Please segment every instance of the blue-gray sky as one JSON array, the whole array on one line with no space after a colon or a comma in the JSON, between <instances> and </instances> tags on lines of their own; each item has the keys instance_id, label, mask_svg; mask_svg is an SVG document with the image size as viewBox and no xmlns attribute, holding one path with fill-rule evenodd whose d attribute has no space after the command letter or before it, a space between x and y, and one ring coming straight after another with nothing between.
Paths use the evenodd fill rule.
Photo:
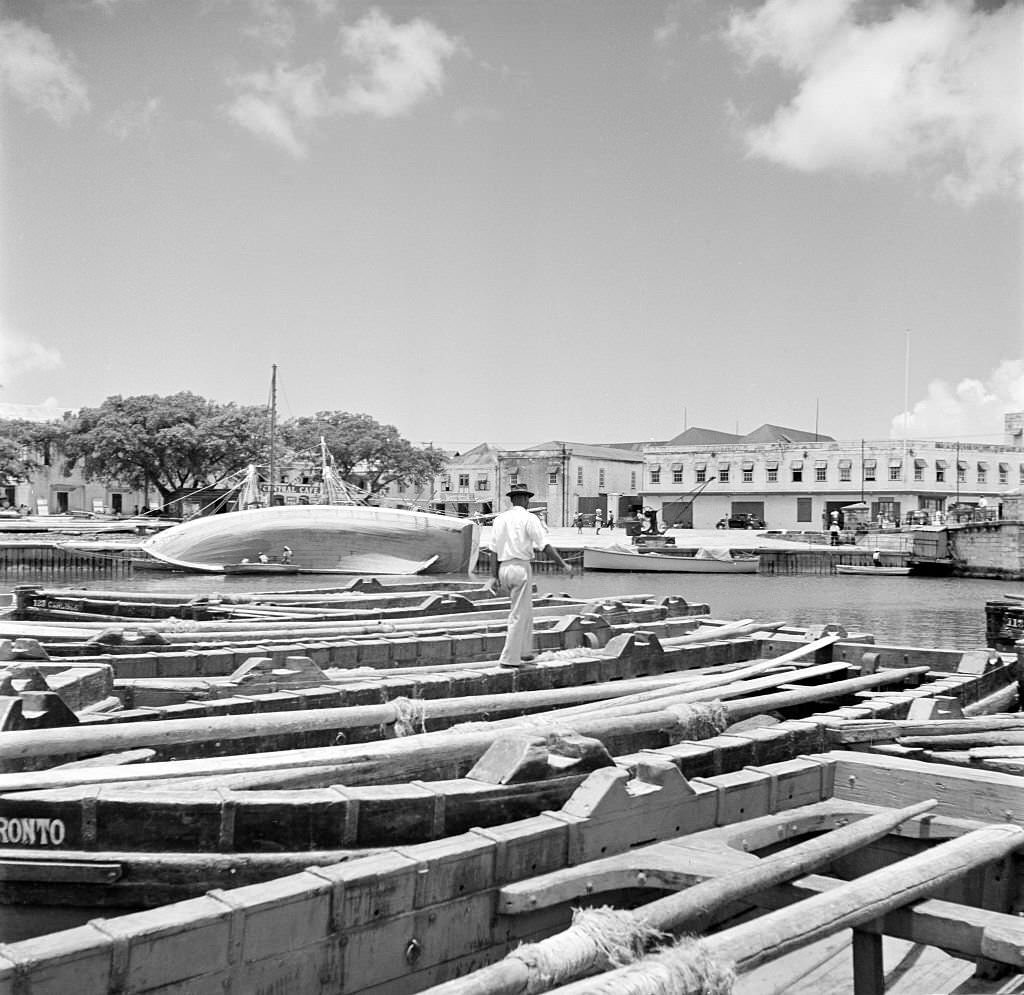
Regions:
<instances>
[{"instance_id":1,"label":"blue-gray sky","mask_svg":"<svg viewBox=\"0 0 1024 995\"><path fill-rule=\"evenodd\" d=\"M0 28L0 79L4 87L0 304L0 401L49 409L99 404L108 395L191 391L222 401L265 403L272 363L278 364L282 415L337 409L367 412L418 441L523 445L554 437L592 442L671 437L687 424L744 432L771 421L844 438L910 435L973 438L999 432L1003 411L1024 409L1024 166L1024 4L956 0L772 0L731 4L714 0L450 0L370 4L320 0L5 0Z\"/></svg>"}]
</instances>

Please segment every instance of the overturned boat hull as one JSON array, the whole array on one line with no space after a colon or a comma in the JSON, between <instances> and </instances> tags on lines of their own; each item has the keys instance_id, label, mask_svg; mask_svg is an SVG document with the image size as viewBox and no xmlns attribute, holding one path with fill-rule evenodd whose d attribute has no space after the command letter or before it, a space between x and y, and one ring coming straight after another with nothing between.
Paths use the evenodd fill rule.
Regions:
<instances>
[{"instance_id":1,"label":"overturned boat hull","mask_svg":"<svg viewBox=\"0 0 1024 995\"><path fill-rule=\"evenodd\" d=\"M293 550L293 561L304 572L366 574L465 573L475 568L479 539L478 528L469 520L403 510L355 505L295 505L270 508L261 508L210 516L183 523L145 541L141 549L156 559L183 569L211 573L223 573L226 565L246 560L257 561L261 552L274 555L285 545Z\"/></svg>"}]
</instances>

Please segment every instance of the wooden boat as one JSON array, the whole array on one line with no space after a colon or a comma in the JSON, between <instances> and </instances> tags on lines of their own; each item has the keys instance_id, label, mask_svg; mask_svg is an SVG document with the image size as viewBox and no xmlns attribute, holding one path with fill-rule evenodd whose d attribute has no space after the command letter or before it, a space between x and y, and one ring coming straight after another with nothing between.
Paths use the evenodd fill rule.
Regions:
<instances>
[{"instance_id":1,"label":"wooden boat","mask_svg":"<svg viewBox=\"0 0 1024 995\"><path fill-rule=\"evenodd\" d=\"M650 552L641 552L626 546L598 547L585 546L584 551L584 570L607 570L637 572L706 573L737 573L748 574L757 572L759 560L756 556L733 557L729 555L721 557L712 555L701 556L701 550L694 556L678 555Z\"/></svg>"},{"instance_id":2,"label":"wooden boat","mask_svg":"<svg viewBox=\"0 0 1024 995\"><path fill-rule=\"evenodd\" d=\"M210 515L179 524L142 542L141 551L167 563L197 572L223 573L225 564L258 559L260 552L275 554L287 545L303 572L363 574L466 573L475 568L480 532L471 520L396 509L347 504L343 505L290 505Z\"/></svg>"},{"instance_id":3,"label":"wooden boat","mask_svg":"<svg viewBox=\"0 0 1024 995\"><path fill-rule=\"evenodd\" d=\"M71 694L73 672L121 700L124 714L106 713L0 732L0 903L18 907L19 916L0 914L0 989L98 992L279 991L378 995L462 984L454 993L498 993L518 962L501 960L521 939L557 941L574 905L617 903L625 914L666 890L740 869L749 880L740 900L755 911L843 887L838 878L864 875L907 853L976 829L966 786L974 772L934 766L908 789L906 749L889 739L876 747L887 755L833 753L847 724L918 721L925 712L979 716L1017 707L1016 655L878 645L865 633L708 618L708 607L675 599L585 603L555 596L538 615L536 665L518 670L495 666L508 607L363 623L303 621L302 609L319 610L316 593L292 592L295 602L239 603L236 609L295 611L294 618L188 621L154 618L149 644L126 638L139 623L23 622L40 636L7 646L12 659L0 673L0 706L39 716L50 680ZM988 884L943 891L942 900L880 918L879 905L857 928L895 930L969 956L1024 961L1005 882L1016 872L991 839L1021 832L1002 825L963 844ZM878 814L893 824L854 850L829 848L830 879L809 878L806 863L784 880L751 885L770 852L800 840ZM79 918L67 931L30 938L12 930L44 906ZM985 782L986 811L998 822L1024 807L1005 783ZM63 655L82 633L122 632L94 656ZM901 805L939 798L934 812L886 813L898 797ZM104 606L87 592L68 592L68 610ZM388 592L375 592L381 612L414 607ZM857 957L868 957L873 939L858 933ZM132 610L162 609L140 592ZM61 612L58 591L39 598ZM975 930L949 938L951 923ZM784 947L769 919L762 930ZM472 973L492 961L497 975Z\"/></svg>"},{"instance_id":4,"label":"wooden boat","mask_svg":"<svg viewBox=\"0 0 1024 995\"><path fill-rule=\"evenodd\" d=\"M911 568L906 566L876 566L872 565L836 564L835 571L839 574L851 574L875 576L905 576L911 573Z\"/></svg>"},{"instance_id":5,"label":"wooden boat","mask_svg":"<svg viewBox=\"0 0 1024 995\"><path fill-rule=\"evenodd\" d=\"M241 562L224 564L223 573L230 575L293 575L300 573L300 567L295 563L272 562Z\"/></svg>"},{"instance_id":6,"label":"wooden boat","mask_svg":"<svg viewBox=\"0 0 1024 995\"><path fill-rule=\"evenodd\" d=\"M919 944L909 964L936 947L972 963L930 962L916 991L946 991L973 972L978 959L1018 972L1024 969L1024 926L1013 912L1024 832L1014 814L1024 811L1024 780L860 753L822 751L706 776L686 778L669 753L632 757L592 772L559 808L426 843L415 843L324 866L307 867L271 881L218 890L168 906L89 922L60 932L5 944L0 962L0 985L13 991L144 992L181 993L204 990L371 993L432 991L434 995L481 993L635 991L629 975L640 975L647 991L696 992L707 988L654 986L658 967L647 958L656 934L700 930L703 956L690 962L704 980L734 970L758 992L758 966L799 950L812 959L813 943L854 927L853 970L860 991L882 991L863 979L881 978L883 935ZM47 890L72 894L77 880L131 876L133 863L53 860L9 845L3 852L4 893L46 873ZM980 782L991 805L980 812L975 799ZM25 833L27 822L7 822L7 836ZM809 968L806 960L788 967L795 977ZM205 862L225 864L212 845ZM658 955L686 958L691 947ZM142 873L132 883L144 894Z\"/></svg>"},{"instance_id":7,"label":"wooden boat","mask_svg":"<svg viewBox=\"0 0 1024 995\"><path fill-rule=\"evenodd\" d=\"M900 716L936 694L946 701L958 698L972 715L1013 704L1017 686L1013 660L986 654L876 646L832 632L822 635L805 631L729 639L642 643L630 633L597 652L556 656L529 671L504 673L505 680L524 684L489 699L421 699L420 712L399 701L338 709L315 699L313 712L245 715L194 709L194 719L5 733L0 738L0 825L7 827L0 861L20 861L0 889L0 901L116 905L181 898L230 881L230 854L237 855L239 880L265 880L296 869L302 849L311 851L310 863L356 858L359 849L412 845L531 816L564 804L596 766L628 769L664 759L688 777L701 778L822 748L838 720L850 715ZM739 724L768 710L784 720L747 730ZM485 714L491 722L445 732L451 721ZM860 708L821 709L844 701L860 702ZM349 737L347 745L331 746L340 730ZM867 699L862 695L884 687L885 698ZM627 675L647 672L660 675L630 681ZM586 675L611 683L583 685ZM697 706L706 701L719 702L706 713ZM560 711L536 713L558 702Z\"/></svg>"}]
</instances>

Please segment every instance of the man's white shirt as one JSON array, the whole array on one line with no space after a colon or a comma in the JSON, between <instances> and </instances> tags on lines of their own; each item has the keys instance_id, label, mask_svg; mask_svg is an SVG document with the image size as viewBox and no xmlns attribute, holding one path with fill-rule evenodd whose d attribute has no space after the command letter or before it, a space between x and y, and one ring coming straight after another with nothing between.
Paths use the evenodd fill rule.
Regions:
<instances>
[{"instance_id":1,"label":"man's white shirt","mask_svg":"<svg viewBox=\"0 0 1024 995\"><path fill-rule=\"evenodd\" d=\"M531 560L535 550L541 550L548 542L548 536L545 528L538 518L520 506L514 506L495 518L492 533L492 548L499 562L511 559Z\"/></svg>"}]
</instances>

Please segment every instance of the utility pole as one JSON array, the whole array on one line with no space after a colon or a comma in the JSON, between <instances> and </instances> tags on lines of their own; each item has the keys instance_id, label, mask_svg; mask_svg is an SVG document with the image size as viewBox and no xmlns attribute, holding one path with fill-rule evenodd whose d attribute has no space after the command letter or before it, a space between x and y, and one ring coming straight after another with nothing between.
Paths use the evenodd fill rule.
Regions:
<instances>
[{"instance_id":1,"label":"utility pole","mask_svg":"<svg viewBox=\"0 0 1024 995\"><path fill-rule=\"evenodd\" d=\"M275 462L276 436L276 381L277 365L273 363L272 368L270 415L269 485L268 502L268 507L274 507L276 469Z\"/></svg>"}]
</instances>

